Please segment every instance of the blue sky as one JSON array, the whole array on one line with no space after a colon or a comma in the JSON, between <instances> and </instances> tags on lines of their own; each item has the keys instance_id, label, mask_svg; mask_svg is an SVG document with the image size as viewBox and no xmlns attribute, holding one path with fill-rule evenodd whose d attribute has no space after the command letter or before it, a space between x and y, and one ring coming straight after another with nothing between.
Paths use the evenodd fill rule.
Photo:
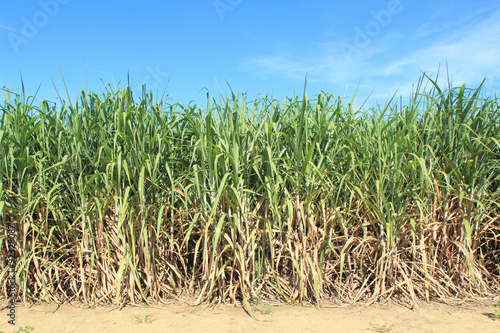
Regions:
<instances>
[{"instance_id":1,"label":"blue sky","mask_svg":"<svg viewBox=\"0 0 500 333\"><path fill-rule=\"evenodd\" d=\"M292 0L282 1L241 0L113 1L42 0L38 1L2 1L0 13L0 86L8 86L13 92L21 92L21 74L28 94L34 94L40 86L37 97L56 101L56 95L52 80L60 92L64 91L60 68L72 98L86 88L98 94L106 84L125 87L129 73L131 88L137 93L141 84L161 93L166 89L170 102L187 103L192 100L205 106L207 88L211 96L226 95L229 91L227 81L235 92L247 93L249 100L268 94L280 99L302 93L306 72L308 80L307 94L314 97L320 90L350 99L359 85L357 101L362 100L372 93L371 99L382 103L392 94L407 96L423 71L434 76L439 69L441 78L446 79L446 63L454 85L476 86L486 77L485 92L500 92L500 2L496 0L456 0L426 1L409 0L359 1Z\"/></svg>"}]
</instances>

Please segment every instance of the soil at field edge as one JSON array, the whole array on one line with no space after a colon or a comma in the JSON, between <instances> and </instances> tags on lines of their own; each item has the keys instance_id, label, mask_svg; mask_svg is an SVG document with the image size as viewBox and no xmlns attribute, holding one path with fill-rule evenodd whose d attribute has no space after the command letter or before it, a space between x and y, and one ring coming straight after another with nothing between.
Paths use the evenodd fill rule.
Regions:
<instances>
[{"instance_id":1,"label":"soil at field edge","mask_svg":"<svg viewBox=\"0 0 500 333\"><path fill-rule=\"evenodd\" d=\"M6 303L2 302L0 332L10 333L15 332L21 327L30 326L36 328L32 333L67 332L185 332L359 332L384 332L388 333L405 332L482 332L500 332L500 320L494 320L492 305L473 305L449 306L441 304L421 304L416 310L394 305L377 305L366 307L325 307L321 308L285 305L254 304L255 320L240 307L222 305L200 306L195 307L178 303L176 304L141 307L129 306L119 309L115 307L105 307L87 308L65 305L59 307L39 305L28 308L20 304L16 309L16 326L8 324Z\"/></svg>"}]
</instances>

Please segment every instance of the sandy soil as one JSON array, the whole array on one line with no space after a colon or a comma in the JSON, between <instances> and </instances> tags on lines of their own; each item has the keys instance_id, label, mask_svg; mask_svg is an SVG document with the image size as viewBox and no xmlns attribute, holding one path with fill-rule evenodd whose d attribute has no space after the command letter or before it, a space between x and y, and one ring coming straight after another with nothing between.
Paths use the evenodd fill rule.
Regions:
<instances>
[{"instance_id":1,"label":"sandy soil","mask_svg":"<svg viewBox=\"0 0 500 333\"><path fill-rule=\"evenodd\" d=\"M86 308L75 306L50 307L41 305L28 308L20 304L16 309L16 327L8 324L7 309L3 303L0 317L0 332L17 332L18 327L31 326L35 328L34 333L51 332L228 332L380 332L388 333L403 332L482 332L500 332L500 320L494 320L492 304L476 305L448 306L441 304L421 304L416 310L394 305L377 305L366 307L325 307L321 308L285 305L259 305L255 308L256 320L252 318L240 307L217 305L195 307L181 304L141 307L125 307L120 310L115 307ZM137 319L146 314L148 323L139 323Z\"/></svg>"}]
</instances>

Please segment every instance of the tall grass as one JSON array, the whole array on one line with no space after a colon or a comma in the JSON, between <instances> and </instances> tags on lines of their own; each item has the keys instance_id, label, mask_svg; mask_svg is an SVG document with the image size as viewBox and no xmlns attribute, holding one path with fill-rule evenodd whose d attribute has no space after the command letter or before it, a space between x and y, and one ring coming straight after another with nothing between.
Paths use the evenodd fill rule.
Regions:
<instances>
[{"instance_id":1,"label":"tall grass","mask_svg":"<svg viewBox=\"0 0 500 333\"><path fill-rule=\"evenodd\" d=\"M314 303L329 300L370 302L391 296L408 302L486 296L499 292L500 115L497 97L482 97L481 88L468 89L464 86L442 89L431 78L423 77L407 106L401 107L392 102L361 112L333 95L321 93L313 100L295 97L280 102L267 97L248 103L245 95L231 96L218 103L207 96L207 106L168 104L146 93L138 99L128 87L115 92L109 87L100 94L82 92L76 101L59 105L6 91L0 126L0 215L4 231L0 237L0 249L6 254L8 224L15 224L19 237L16 275L20 298L30 302L63 302L75 299L89 304L154 302L181 296L193 297L196 301L243 301L246 305L252 297L276 297L289 302ZM8 264L3 255L0 275L2 295L7 296ZM420 87L427 79L433 88L427 91Z\"/></svg>"}]
</instances>

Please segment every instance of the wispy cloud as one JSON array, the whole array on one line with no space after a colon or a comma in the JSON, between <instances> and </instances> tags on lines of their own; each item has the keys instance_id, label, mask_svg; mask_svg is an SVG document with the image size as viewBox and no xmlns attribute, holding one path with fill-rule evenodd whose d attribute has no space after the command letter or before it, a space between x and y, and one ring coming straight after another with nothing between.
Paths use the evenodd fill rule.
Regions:
<instances>
[{"instance_id":1,"label":"wispy cloud","mask_svg":"<svg viewBox=\"0 0 500 333\"><path fill-rule=\"evenodd\" d=\"M262 75L280 75L285 79L302 76L307 72L310 79L346 86L359 83L376 92L375 96L384 97L398 89L403 94L409 93L412 85L421 73L435 74L439 68L444 72L447 63L454 84L477 85L485 77L494 80L499 73L500 65L500 9L492 10L488 18L486 10L480 10L461 20L461 26L454 24L445 28L446 22L440 27L433 28L431 24L427 28L429 32L415 31L418 48L408 48L407 52L391 53L391 46L406 37L396 31L389 31L348 61L335 49L339 41L332 41L317 45L317 56L313 58L301 58L288 54L277 54L261 56L249 59L243 62L240 69ZM432 40L425 37L435 28L436 36Z\"/></svg>"},{"instance_id":2,"label":"wispy cloud","mask_svg":"<svg viewBox=\"0 0 500 333\"><path fill-rule=\"evenodd\" d=\"M401 73L410 70L410 72L416 69L427 71L435 72L439 64L443 65L447 62L451 72L452 77L456 84L468 83L475 84L482 80L485 76L493 79L498 75L500 67L500 43L498 43L498 36L500 36L500 10L497 10L488 18L478 23L471 27L456 30L446 36L443 36L442 40L420 49L415 50L383 67L381 71L388 75L396 73Z\"/></svg>"},{"instance_id":3,"label":"wispy cloud","mask_svg":"<svg viewBox=\"0 0 500 333\"><path fill-rule=\"evenodd\" d=\"M251 59L246 61L240 65L240 69L245 70L254 71L258 75L265 75L277 73L284 75L288 77L293 76L298 73L309 70L311 70L311 67L306 66L299 61L294 61L289 59L289 57L282 55L273 55L269 56L262 56Z\"/></svg>"},{"instance_id":4,"label":"wispy cloud","mask_svg":"<svg viewBox=\"0 0 500 333\"><path fill-rule=\"evenodd\" d=\"M3 25L0 25L0 29L6 30L18 33L23 33L19 30L17 30L11 27Z\"/></svg>"}]
</instances>

